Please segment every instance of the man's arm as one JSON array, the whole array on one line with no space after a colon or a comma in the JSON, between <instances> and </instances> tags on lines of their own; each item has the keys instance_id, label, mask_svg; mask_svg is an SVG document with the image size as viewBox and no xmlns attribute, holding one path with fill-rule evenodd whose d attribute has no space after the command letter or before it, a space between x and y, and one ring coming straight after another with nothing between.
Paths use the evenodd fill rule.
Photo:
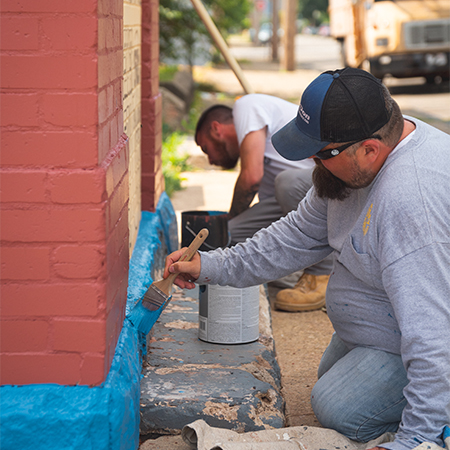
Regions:
<instances>
[{"instance_id":1,"label":"man's arm","mask_svg":"<svg viewBox=\"0 0 450 450\"><path fill-rule=\"evenodd\" d=\"M383 444L385 448L392 450L402 450L414 448L421 442L432 442L442 446L442 432L450 420L450 304L449 300L450 286L449 270L450 264L450 245L446 243L431 243L391 263L383 272L383 283L390 298L400 327L402 339L402 357L410 383L404 388L404 395L407 402L394 442Z\"/></svg>"},{"instance_id":2,"label":"man's arm","mask_svg":"<svg viewBox=\"0 0 450 450\"><path fill-rule=\"evenodd\" d=\"M264 171L264 155L267 127L262 128L262 129L248 133L245 137L240 147L240 161L241 166L240 173L236 182L232 201L228 217L230 219L248 209L255 196L259 189L260 183L263 177Z\"/></svg>"}]
</instances>

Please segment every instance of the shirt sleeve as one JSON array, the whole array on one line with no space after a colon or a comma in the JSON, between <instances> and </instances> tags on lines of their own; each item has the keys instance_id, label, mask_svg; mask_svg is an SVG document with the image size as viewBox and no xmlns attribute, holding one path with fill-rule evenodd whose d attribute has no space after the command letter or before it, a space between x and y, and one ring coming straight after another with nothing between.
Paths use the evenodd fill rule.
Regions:
<instances>
[{"instance_id":1,"label":"shirt sleeve","mask_svg":"<svg viewBox=\"0 0 450 450\"><path fill-rule=\"evenodd\" d=\"M250 94L239 99L235 102L233 109L233 122L235 126L237 136L239 145L241 145L246 135L253 131L256 131L268 126L270 121L266 109L259 104L253 95Z\"/></svg>"},{"instance_id":2,"label":"shirt sleeve","mask_svg":"<svg viewBox=\"0 0 450 450\"><path fill-rule=\"evenodd\" d=\"M392 450L409 450L426 441L443 446L443 433L445 426L450 423L450 244L434 242L412 252L386 267L382 274L383 282L394 309L401 333L401 351L403 363L410 383L404 388L404 394L407 404L403 412L402 420L394 442L382 446Z\"/></svg>"},{"instance_id":3,"label":"shirt sleeve","mask_svg":"<svg viewBox=\"0 0 450 450\"><path fill-rule=\"evenodd\" d=\"M329 255L332 251L327 239L327 202L319 199L311 189L296 211L293 211L267 228L261 230L250 239L231 248L219 249L209 252L201 252L201 273L197 283L227 285L237 287L246 287L277 279L301 269L314 265Z\"/></svg>"}]
</instances>

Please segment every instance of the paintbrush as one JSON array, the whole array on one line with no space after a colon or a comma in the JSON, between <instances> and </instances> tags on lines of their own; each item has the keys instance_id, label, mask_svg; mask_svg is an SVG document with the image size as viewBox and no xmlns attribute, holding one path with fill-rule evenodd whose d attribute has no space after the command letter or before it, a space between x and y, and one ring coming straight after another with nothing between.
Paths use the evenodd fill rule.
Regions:
<instances>
[{"instance_id":1,"label":"paintbrush","mask_svg":"<svg viewBox=\"0 0 450 450\"><path fill-rule=\"evenodd\" d=\"M148 334L154 324L170 301L172 296L171 294L173 282L179 273L169 274L167 278L159 281L153 282L144 295L134 306L127 317L138 330L144 334ZM209 234L208 229L204 228L197 235L178 261L189 261L200 247Z\"/></svg>"}]
</instances>

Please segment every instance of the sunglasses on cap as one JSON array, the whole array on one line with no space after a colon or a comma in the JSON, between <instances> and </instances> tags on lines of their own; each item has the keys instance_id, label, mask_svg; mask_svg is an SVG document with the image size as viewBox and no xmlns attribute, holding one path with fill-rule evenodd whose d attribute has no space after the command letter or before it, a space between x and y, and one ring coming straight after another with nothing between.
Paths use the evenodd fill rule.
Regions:
<instances>
[{"instance_id":1,"label":"sunglasses on cap","mask_svg":"<svg viewBox=\"0 0 450 450\"><path fill-rule=\"evenodd\" d=\"M326 160L334 157L338 155L345 150L355 144L369 139L381 139L381 135L374 135L370 137L362 140L360 140L354 141L335 148L323 150L321 150L313 156L321 160Z\"/></svg>"}]
</instances>

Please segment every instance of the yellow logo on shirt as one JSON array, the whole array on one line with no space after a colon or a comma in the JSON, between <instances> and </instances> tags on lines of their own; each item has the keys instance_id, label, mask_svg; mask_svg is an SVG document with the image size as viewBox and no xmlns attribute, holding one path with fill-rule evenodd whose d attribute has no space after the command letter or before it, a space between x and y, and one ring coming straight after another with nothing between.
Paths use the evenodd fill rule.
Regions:
<instances>
[{"instance_id":1,"label":"yellow logo on shirt","mask_svg":"<svg viewBox=\"0 0 450 450\"><path fill-rule=\"evenodd\" d=\"M363 225L363 232L364 236L366 235L369 229L370 222L371 218L371 214L373 206L373 202L369 207L364 220Z\"/></svg>"}]
</instances>

